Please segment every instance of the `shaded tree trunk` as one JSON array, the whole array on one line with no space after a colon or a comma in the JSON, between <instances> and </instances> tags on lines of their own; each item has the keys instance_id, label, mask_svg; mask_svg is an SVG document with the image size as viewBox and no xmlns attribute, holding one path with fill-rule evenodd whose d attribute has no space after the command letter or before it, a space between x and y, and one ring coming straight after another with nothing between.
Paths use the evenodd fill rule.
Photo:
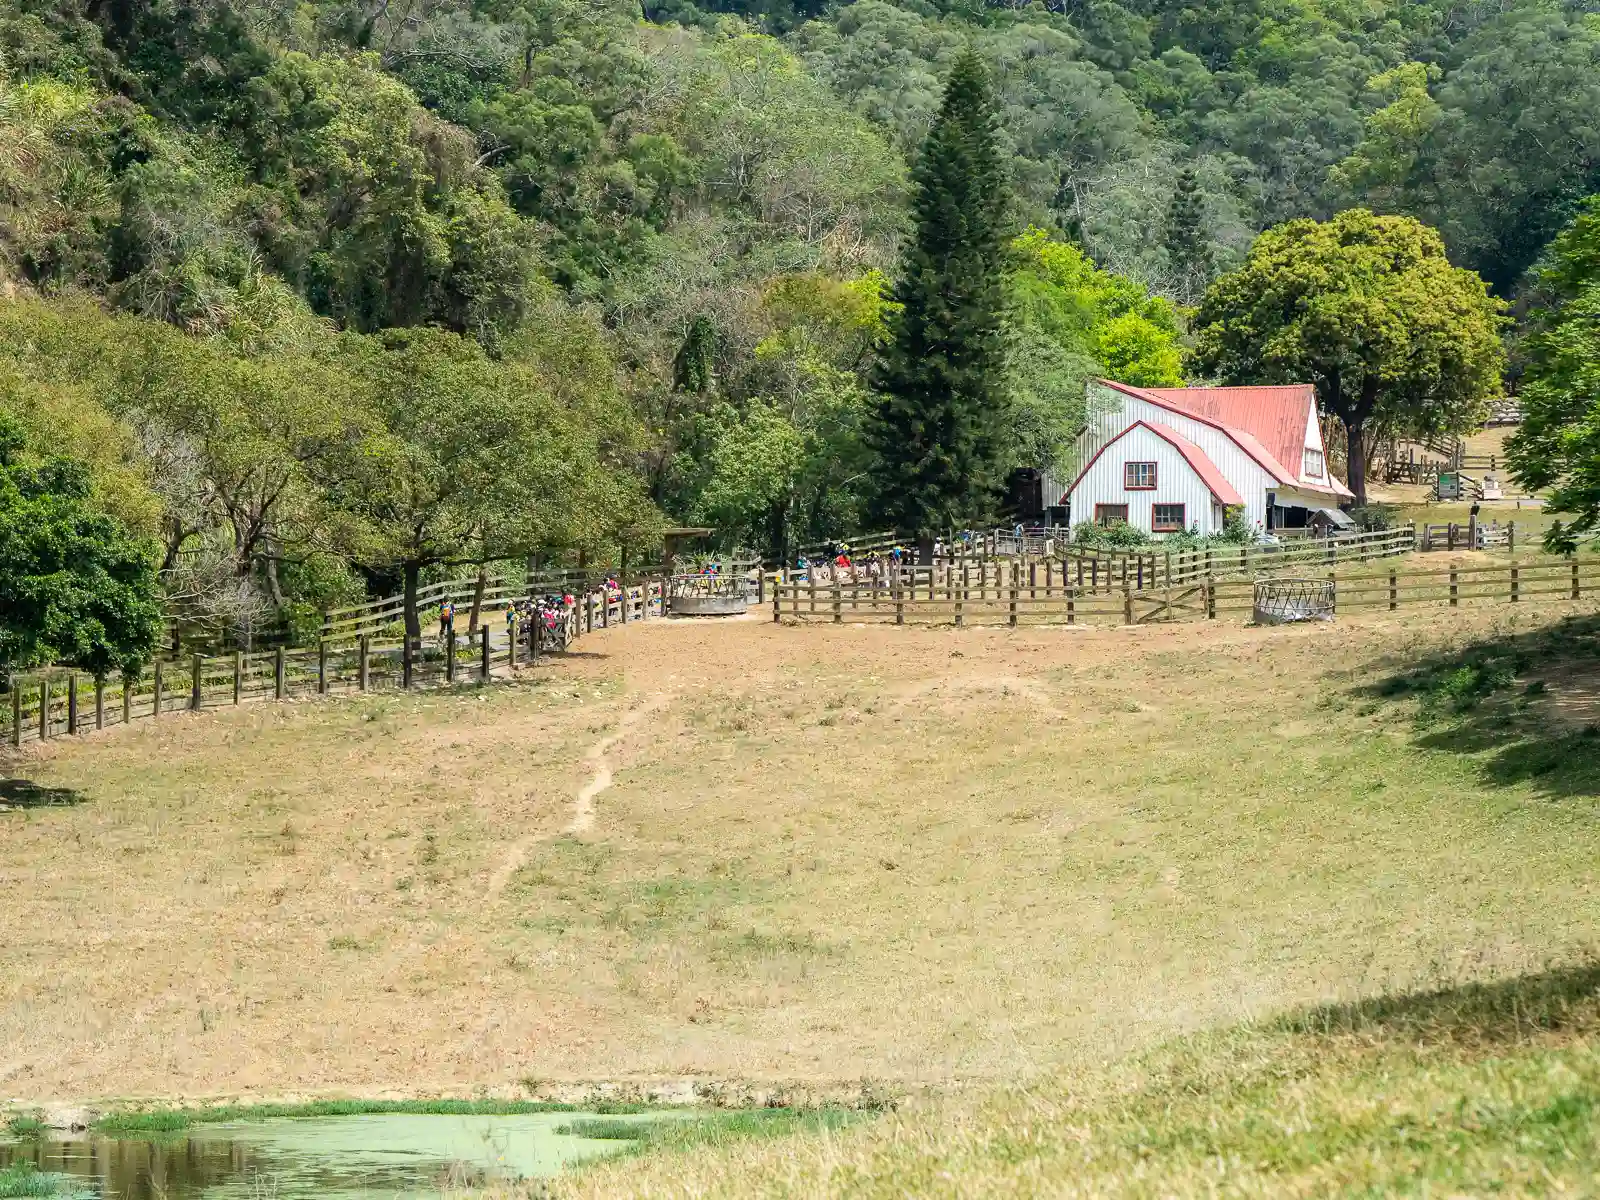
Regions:
<instances>
[{"instance_id":1,"label":"shaded tree trunk","mask_svg":"<svg viewBox=\"0 0 1600 1200\"><path fill-rule=\"evenodd\" d=\"M281 613L286 607L286 601L282 591L278 570L277 547L272 545L264 559L264 573L268 588L269 597L275 609Z\"/></svg>"},{"instance_id":2,"label":"shaded tree trunk","mask_svg":"<svg viewBox=\"0 0 1600 1200\"><path fill-rule=\"evenodd\" d=\"M420 562L409 561L403 564L404 578L404 588L403 597L405 632L407 639L414 643L421 642L420 618L417 607L417 599L420 570Z\"/></svg>"},{"instance_id":3,"label":"shaded tree trunk","mask_svg":"<svg viewBox=\"0 0 1600 1200\"><path fill-rule=\"evenodd\" d=\"M479 624L486 588L487 574L487 563L479 563L469 621L469 636L475 635Z\"/></svg>"},{"instance_id":4,"label":"shaded tree trunk","mask_svg":"<svg viewBox=\"0 0 1600 1200\"><path fill-rule=\"evenodd\" d=\"M1366 478L1367 460L1365 450L1365 430L1364 423L1359 417L1346 423L1348 485L1355 496L1355 504L1364 506L1367 502L1366 491Z\"/></svg>"}]
</instances>

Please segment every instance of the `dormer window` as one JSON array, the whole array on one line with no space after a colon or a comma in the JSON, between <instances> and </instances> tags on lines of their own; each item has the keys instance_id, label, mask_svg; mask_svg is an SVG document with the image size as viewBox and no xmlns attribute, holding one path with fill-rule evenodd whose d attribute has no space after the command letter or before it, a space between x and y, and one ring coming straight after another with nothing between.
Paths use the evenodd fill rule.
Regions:
<instances>
[{"instance_id":1,"label":"dormer window","mask_svg":"<svg viewBox=\"0 0 1600 1200\"><path fill-rule=\"evenodd\" d=\"M1154 490L1157 486L1157 464L1153 462L1124 462L1124 487L1128 490Z\"/></svg>"},{"instance_id":2,"label":"dormer window","mask_svg":"<svg viewBox=\"0 0 1600 1200\"><path fill-rule=\"evenodd\" d=\"M1303 459L1303 473L1306 477L1317 478L1323 477L1325 473L1324 453L1320 449L1305 448Z\"/></svg>"}]
</instances>

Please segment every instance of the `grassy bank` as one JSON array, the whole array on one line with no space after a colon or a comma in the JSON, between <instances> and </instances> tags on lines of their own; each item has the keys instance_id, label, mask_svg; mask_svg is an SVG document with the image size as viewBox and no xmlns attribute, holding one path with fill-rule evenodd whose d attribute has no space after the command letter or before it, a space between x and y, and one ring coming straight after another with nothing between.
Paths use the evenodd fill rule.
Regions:
<instances>
[{"instance_id":1,"label":"grassy bank","mask_svg":"<svg viewBox=\"0 0 1600 1200\"><path fill-rule=\"evenodd\" d=\"M519 1101L431 1099L381 1100L343 1099L287 1103L222 1104L190 1107L162 1107L115 1109L96 1119L95 1128L102 1133L117 1134L178 1132L197 1125L275 1119L329 1117L381 1114L464 1115L513 1115L531 1113L573 1112L622 1115L652 1111L654 1106L597 1099L589 1102Z\"/></svg>"},{"instance_id":2,"label":"grassy bank","mask_svg":"<svg viewBox=\"0 0 1600 1200\"><path fill-rule=\"evenodd\" d=\"M1277 1021L1182 1039L1103 1070L996 1093L970 1105L947 1101L839 1136L817 1132L779 1143L691 1148L678 1154L595 1166L562 1187L566 1195L822 1196L989 1195L1121 1196L1520 1195L1589 1195L1600 1186L1600 967L1590 961L1520 977L1304 1010Z\"/></svg>"}]
</instances>

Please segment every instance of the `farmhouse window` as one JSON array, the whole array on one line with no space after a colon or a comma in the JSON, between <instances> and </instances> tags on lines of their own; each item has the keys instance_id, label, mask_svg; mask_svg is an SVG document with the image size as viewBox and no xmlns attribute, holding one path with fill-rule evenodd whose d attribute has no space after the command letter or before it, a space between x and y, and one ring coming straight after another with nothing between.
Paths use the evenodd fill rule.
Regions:
<instances>
[{"instance_id":1,"label":"farmhouse window","mask_svg":"<svg viewBox=\"0 0 1600 1200\"><path fill-rule=\"evenodd\" d=\"M1125 490L1154 490L1157 485L1157 464L1153 462L1125 462L1124 467L1124 480Z\"/></svg>"},{"instance_id":2,"label":"farmhouse window","mask_svg":"<svg viewBox=\"0 0 1600 1200\"><path fill-rule=\"evenodd\" d=\"M1095 504L1095 518L1096 524L1108 528L1116 524L1127 524L1129 514L1129 506L1125 504Z\"/></svg>"},{"instance_id":3,"label":"farmhouse window","mask_svg":"<svg viewBox=\"0 0 1600 1200\"><path fill-rule=\"evenodd\" d=\"M1155 504L1153 507L1152 532L1181 532L1186 528L1185 513L1185 504Z\"/></svg>"},{"instance_id":4,"label":"farmhouse window","mask_svg":"<svg viewBox=\"0 0 1600 1200\"><path fill-rule=\"evenodd\" d=\"M1324 475L1325 467L1324 453L1320 450L1307 447L1304 451L1303 466L1303 473L1308 477L1320 478Z\"/></svg>"}]
</instances>

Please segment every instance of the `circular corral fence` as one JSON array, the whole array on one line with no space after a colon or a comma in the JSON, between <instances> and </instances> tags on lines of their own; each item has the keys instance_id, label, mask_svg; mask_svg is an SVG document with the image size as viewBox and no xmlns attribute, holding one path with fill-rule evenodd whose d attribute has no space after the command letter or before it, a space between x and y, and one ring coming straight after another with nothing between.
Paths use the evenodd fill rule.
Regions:
<instances>
[{"instance_id":1,"label":"circular corral fence","mask_svg":"<svg viewBox=\"0 0 1600 1200\"><path fill-rule=\"evenodd\" d=\"M1257 580L1254 591L1253 618L1257 624L1275 624L1314 620L1330 620L1334 617L1335 597L1334 582L1329 580L1278 578Z\"/></svg>"},{"instance_id":2,"label":"circular corral fence","mask_svg":"<svg viewBox=\"0 0 1600 1200\"><path fill-rule=\"evenodd\" d=\"M670 615L687 616L714 616L739 615L746 612L755 592L755 585L745 570L731 570L714 574L700 573L673 574L668 582L668 611Z\"/></svg>"}]
</instances>

